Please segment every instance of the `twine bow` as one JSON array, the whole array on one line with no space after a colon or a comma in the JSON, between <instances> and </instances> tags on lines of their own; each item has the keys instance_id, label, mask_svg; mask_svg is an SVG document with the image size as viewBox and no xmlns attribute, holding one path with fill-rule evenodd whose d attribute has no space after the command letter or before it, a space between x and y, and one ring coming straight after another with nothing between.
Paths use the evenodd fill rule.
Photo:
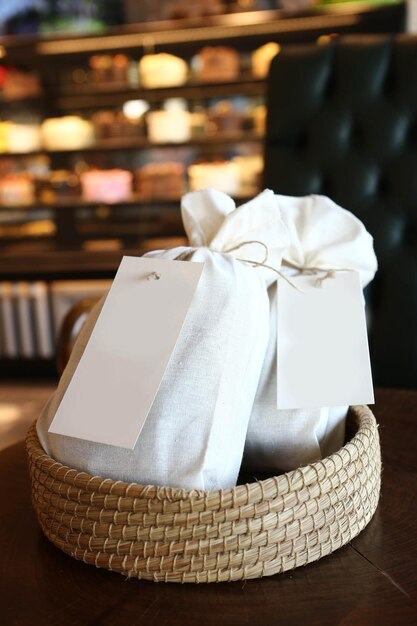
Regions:
<instances>
[{"instance_id":1,"label":"twine bow","mask_svg":"<svg viewBox=\"0 0 417 626\"><path fill-rule=\"evenodd\" d=\"M273 271L299 292L303 291L283 273L275 268L266 263L269 254L267 245L260 241L256 240L249 240L240 243L228 249L223 250L219 253L224 254L233 252L241 248L246 245L255 244L261 245L264 250L264 258L261 262L245 258L234 257L239 261L244 263L248 263L255 267L262 267ZM188 259L194 251L198 249L197 247L191 247L178 255L175 260L184 261Z\"/></svg>"},{"instance_id":2,"label":"twine bow","mask_svg":"<svg viewBox=\"0 0 417 626\"><path fill-rule=\"evenodd\" d=\"M334 279L337 272L346 271L351 271L346 268L339 268L341 269L332 268L304 267L293 263L287 260L283 259L282 264L284 266L298 271L302 275L317 275L315 286L321 288L323 287L323 283L328 279ZM322 277L318 275L322 273Z\"/></svg>"},{"instance_id":3,"label":"twine bow","mask_svg":"<svg viewBox=\"0 0 417 626\"><path fill-rule=\"evenodd\" d=\"M257 240L247 240L227 249L221 251L213 250L222 254L226 254L234 252L247 245L258 244L264 249L264 257L262 261L257 261L253 259L235 257L238 261L249 264L255 267L262 267L274 272L291 286L299 292L304 293L285 273L267 264L269 254L268 247L264 242ZM345 271L349 271L348 269L344 269L308 267L303 267L283 259L281 266L296 270L300 275L317 275L315 286L322 289L324 281L336 278L336 272ZM187 260L192 253L198 249L198 247L191 247L186 250L177 256L175 260ZM210 251L212 249L209 245ZM321 276L318 274L324 274Z\"/></svg>"},{"instance_id":4,"label":"twine bow","mask_svg":"<svg viewBox=\"0 0 417 626\"><path fill-rule=\"evenodd\" d=\"M265 253L264 258L261 262L249 259L245 259L236 257L236 259L242 262L248 263L255 267L261 267L265 268L274 272L287 282L290 285L298 291L302 292L302 290L294 283L283 273L275 268L267 264L266 262L268 259L269 253L268 246L264 243L258 240L248 240L234 246L228 249L223 250L224 253L230 253L239 249L246 245L255 244L261 245L263 248Z\"/></svg>"}]
</instances>

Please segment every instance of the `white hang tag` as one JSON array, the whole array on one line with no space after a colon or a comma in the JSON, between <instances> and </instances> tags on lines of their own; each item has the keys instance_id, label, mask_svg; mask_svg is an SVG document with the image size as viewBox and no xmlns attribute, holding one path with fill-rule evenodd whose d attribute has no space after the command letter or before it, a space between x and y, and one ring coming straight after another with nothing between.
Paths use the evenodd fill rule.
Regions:
<instances>
[{"instance_id":1,"label":"white hang tag","mask_svg":"<svg viewBox=\"0 0 417 626\"><path fill-rule=\"evenodd\" d=\"M321 287L317 286L317 275L302 275L290 278L302 293L282 279L278 279L277 316L277 404L278 409L312 408L374 403L373 389L363 297L358 273L353 271L339 272L324 280Z\"/></svg>"},{"instance_id":2,"label":"white hang tag","mask_svg":"<svg viewBox=\"0 0 417 626\"><path fill-rule=\"evenodd\" d=\"M152 258L124 257L78 366L49 428L49 432L116 446L133 449L149 412L180 333L203 270L204 263L186 262Z\"/></svg>"}]
</instances>

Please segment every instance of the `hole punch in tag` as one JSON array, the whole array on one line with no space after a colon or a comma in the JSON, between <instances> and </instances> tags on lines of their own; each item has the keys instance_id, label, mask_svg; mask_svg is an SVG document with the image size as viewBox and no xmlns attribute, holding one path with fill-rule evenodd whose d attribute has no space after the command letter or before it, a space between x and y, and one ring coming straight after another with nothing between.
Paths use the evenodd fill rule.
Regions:
<instances>
[{"instance_id":1,"label":"hole punch in tag","mask_svg":"<svg viewBox=\"0 0 417 626\"><path fill-rule=\"evenodd\" d=\"M95 442L133 449L148 415L181 331L200 279L205 264L200 263L142 257L124 257L122 261L84 352L50 426L50 432Z\"/></svg>"},{"instance_id":2,"label":"hole punch in tag","mask_svg":"<svg viewBox=\"0 0 417 626\"><path fill-rule=\"evenodd\" d=\"M374 403L374 399L365 314L359 274L353 271L334 272L331 279L325 279L318 285L316 275L291 276L291 280L299 289L294 288L282 279L278 279L277 317L277 409L312 408Z\"/></svg>"}]
</instances>

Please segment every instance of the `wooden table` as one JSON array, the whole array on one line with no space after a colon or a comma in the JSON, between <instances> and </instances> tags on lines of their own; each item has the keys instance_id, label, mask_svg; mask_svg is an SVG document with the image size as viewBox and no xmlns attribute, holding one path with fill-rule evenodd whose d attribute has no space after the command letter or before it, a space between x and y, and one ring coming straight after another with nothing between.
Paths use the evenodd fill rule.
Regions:
<instances>
[{"instance_id":1,"label":"wooden table","mask_svg":"<svg viewBox=\"0 0 417 626\"><path fill-rule=\"evenodd\" d=\"M30 503L29 482L23 442L18 443L0 452L0 474L4 480L0 508L0 624L7 626L128 625L229 626L244 625L263 626L406 625L417 624L417 392L380 390L377 396L375 413L380 424L384 467L381 503L373 519L365 531L347 546L314 564L273 577L244 582L182 586L125 579L120 575L86 565L63 554L45 539L38 528Z\"/></svg>"}]
</instances>

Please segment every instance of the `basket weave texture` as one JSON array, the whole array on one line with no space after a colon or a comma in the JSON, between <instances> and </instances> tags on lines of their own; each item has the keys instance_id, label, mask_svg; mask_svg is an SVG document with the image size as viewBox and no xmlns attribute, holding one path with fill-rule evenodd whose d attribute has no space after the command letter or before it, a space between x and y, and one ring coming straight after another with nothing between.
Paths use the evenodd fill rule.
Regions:
<instances>
[{"instance_id":1,"label":"basket weave texture","mask_svg":"<svg viewBox=\"0 0 417 626\"><path fill-rule=\"evenodd\" d=\"M132 484L92 476L64 466L47 455L41 448L34 425L28 433L27 444L32 484L32 499L41 528L48 539L59 548L76 559L132 577L156 581L179 582L216 582L255 578L279 573L317 560L346 544L367 525L374 513L379 499L381 468L379 437L375 418L367 406L351 407L349 419L356 435L337 452L323 460L279 476L228 489L209 492Z\"/></svg>"}]
</instances>

